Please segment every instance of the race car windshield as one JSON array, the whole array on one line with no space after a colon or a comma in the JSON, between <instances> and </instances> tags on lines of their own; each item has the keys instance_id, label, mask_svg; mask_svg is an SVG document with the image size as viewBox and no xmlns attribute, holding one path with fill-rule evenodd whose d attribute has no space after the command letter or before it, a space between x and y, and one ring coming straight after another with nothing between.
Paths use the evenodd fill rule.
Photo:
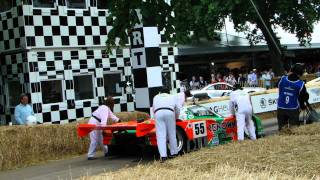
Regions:
<instances>
[{"instance_id":1,"label":"race car windshield","mask_svg":"<svg viewBox=\"0 0 320 180\"><path fill-rule=\"evenodd\" d=\"M195 116L214 116L215 114L209 110L204 107L200 106L193 106L189 108L188 108L193 114Z\"/></svg>"}]
</instances>

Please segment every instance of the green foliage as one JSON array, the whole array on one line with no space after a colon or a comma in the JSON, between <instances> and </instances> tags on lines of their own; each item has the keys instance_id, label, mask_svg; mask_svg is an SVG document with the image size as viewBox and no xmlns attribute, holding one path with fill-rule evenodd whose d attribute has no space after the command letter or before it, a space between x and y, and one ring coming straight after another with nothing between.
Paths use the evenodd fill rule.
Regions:
<instances>
[{"instance_id":1,"label":"green foliage","mask_svg":"<svg viewBox=\"0 0 320 180\"><path fill-rule=\"evenodd\" d=\"M215 39L217 30L221 30L224 26L224 21L226 17L230 17L234 24L237 31L247 31L249 41L254 44L264 39L266 32L262 29L261 24L256 13L248 0L171 0L170 5L163 0L109 0L109 10L110 14L109 19L112 22L113 28L108 35L107 46L108 52L112 48L118 45L122 46L126 44L128 36L136 24L142 23L146 25L151 25L158 26L159 30L165 30L165 36L171 44L183 44L202 37L205 37L210 40ZM298 0L254 0L269 30L276 36L273 30L278 27L282 27L285 30L291 33L295 33L300 43L303 45L311 41L311 34L313 31L313 24L319 20L320 4L320 0L302 0L302 4L298 4ZM136 9L141 9L142 19L139 19ZM250 30L247 25L248 21L256 27ZM258 33L258 30L262 30L263 35ZM119 38L119 45L115 42ZM268 44L271 43L266 39Z\"/></svg>"}]
</instances>

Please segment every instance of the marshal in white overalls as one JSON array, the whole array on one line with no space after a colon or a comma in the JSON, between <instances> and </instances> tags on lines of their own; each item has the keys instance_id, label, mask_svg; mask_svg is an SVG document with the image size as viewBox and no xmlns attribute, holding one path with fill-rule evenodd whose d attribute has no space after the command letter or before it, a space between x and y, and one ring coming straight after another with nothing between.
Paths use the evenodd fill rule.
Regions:
<instances>
[{"instance_id":1,"label":"marshal in white overalls","mask_svg":"<svg viewBox=\"0 0 320 180\"><path fill-rule=\"evenodd\" d=\"M176 118L179 114L185 100L184 93L180 93L176 95L171 95L164 93L155 96L153 100L153 106L152 108L156 122L156 132L157 142L159 153L162 158L167 158L167 137L169 138L170 154L173 156L178 154L177 150L176 129Z\"/></svg>"},{"instance_id":2,"label":"marshal in white overalls","mask_svg":"<svg viewBox=\"0 0 320 180\"><path fill-rule=\"evenodd\" d=\"M237 130L238 140L242 141L243 139L244 141L244 135L245 127L248 131L250 139L254 140L256 139L255 128L254 124L252 120L252 113L253 111L251 103L249 94L246 92L242 90L238 89L239 90L233 91L231 92L230 97L230 108L231 114L236 116L237 126Z\"/></svg>"},{"instance_id":3,"label":"marshal in white overalls","mask_svg":"<svg viewBox=\"0 0 320 180\"><path fill-rule=\"evenodd\" d=\"M103 126L107 125L107 122L110 117L114 122L118 122L119 120L119 118L114 115L108 106L104 105L101 105L99 108L92 113L92 116L89 121L88 124L94 124L98 126ZM105 154L106 155L108 151L108 147L107 145L103 145L103 137L102 130L95 130L91 132L90 133L90 145L88 153L88 158L93 158L95 155L97 146L99 145L102 146L103 149Z\"/></svg>"}]
</instances>

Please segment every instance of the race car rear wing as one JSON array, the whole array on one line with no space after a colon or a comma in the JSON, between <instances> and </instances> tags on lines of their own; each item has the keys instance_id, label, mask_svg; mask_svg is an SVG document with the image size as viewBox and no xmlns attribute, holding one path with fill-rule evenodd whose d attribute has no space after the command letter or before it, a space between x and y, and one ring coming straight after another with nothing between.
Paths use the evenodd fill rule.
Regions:
<instances>
[{"instance_id":1,"label":"race car rear wing","mask_svg":"<svg viewBox=\"0 0 320 180\"><path fill-rule=\"evenodd\" d=\"M155 128L155 124L145 123L137 123L135 120L134 122L128 123L129 122L120 123L116 123L111 125L107 125L103 126L91 124L82 124L78 125L77 130L79 138L80 137L84 137L88 135L91 131L96 130L108 130L112 131L131 130L136 130L136 136L139 137L145 136L145 135L149 133Z\"/></svg>"}]
</instances>

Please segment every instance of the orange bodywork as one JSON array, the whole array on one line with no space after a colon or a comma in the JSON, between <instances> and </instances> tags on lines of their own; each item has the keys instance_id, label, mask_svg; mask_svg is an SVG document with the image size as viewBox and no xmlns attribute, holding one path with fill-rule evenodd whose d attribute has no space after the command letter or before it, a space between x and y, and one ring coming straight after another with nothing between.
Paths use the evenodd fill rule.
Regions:
<instances>
[{"instance_id":1,"label":"orange bodywork","mask_svg":"<svg viewBox=\"0 0 320 180\"><path fill-rule=\"evenodd\" d=\"M157 145L156 136L155 124L155 120L151 119L141 122L134 121L122 122L104 126L99 126L91 124L80 124L77 129L79 137L83 137L88 135L91 131L96 130L104 130L104 144L112 144L112 140L115 132L120 131L131 130L135 130L135 136L138 138L145 138L149 145L155 146ZM222 124L218 124L214 119L204 119L182 120L177 120L176 122L177 128L180 128L185 134L186 138L190 141L194 140L195 138L202 137L206 136L208 141L206 142L211 142L215 138L216 134L218 128L223 128L228 135L233 139L231 140L237 140L237 129L235 125L236 121L234 117L229 117L224 119ZM199 136L195 135L195 125L200 123L205 124L205 132L203 132L203 136Z\"/></svg>"}]
</instances>

